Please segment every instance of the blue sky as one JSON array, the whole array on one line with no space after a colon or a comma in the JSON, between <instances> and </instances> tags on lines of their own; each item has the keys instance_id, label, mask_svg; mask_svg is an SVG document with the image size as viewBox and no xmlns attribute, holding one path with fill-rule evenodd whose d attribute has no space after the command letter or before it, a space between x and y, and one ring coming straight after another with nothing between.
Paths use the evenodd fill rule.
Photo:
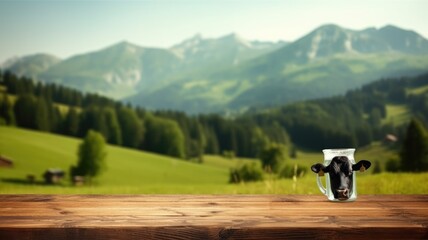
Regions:
<instances>
[{"instance_id":1,"label":"blue sky","mask_svg":"<svg viewBox=\"0 0 428 240\"><path fill-rule=\"evenodd\" d=\"M43 52L63 58L76 54L97 50L124 40L143 46L152 47L169 47L198 33L207 38L219 37L234 32L246 39L275 41L282 40L293 41L319 26L328 23L334 23L346 28L360 30L369 27L380 27L389 24L416 31L428 38L428 0L420 0L288 0L277 1L267 0L218 0L214 1L204 0L143 0L139 1L99 0L0 0L0 63L13 56L21 56Z\"/></svg>"}]
</instances>

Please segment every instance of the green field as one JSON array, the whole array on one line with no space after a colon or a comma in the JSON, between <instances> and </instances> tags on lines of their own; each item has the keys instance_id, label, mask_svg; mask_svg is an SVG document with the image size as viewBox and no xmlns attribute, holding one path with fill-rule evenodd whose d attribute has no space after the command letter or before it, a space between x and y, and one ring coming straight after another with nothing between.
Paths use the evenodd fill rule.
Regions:
<instances>
[{"instance_id":1,"label":"green field","mask_svg":"<svg viewBox=\"0 0 428 240\"><path fill-rule=\"evenodd\" d=\"M389 123L395 126L398 126L403 124L408 123L411 116L411 112L406 105L402 104L401 105L387 104L386 107L386 111L387 115L385 119L382 120L382 124L386 124Z\"/></svg>"},{"instance_id":2,"label":"green field","mask_svg":"<svg viewBox=\"0 0 428 240\"><path fill-rule=\"evenodd\" d=\"M68 172L69 167L77 162L77 147L81 140L57 135L8 127L0 127L0 154L13 160L14 168L0 168L0 193L42 193L65 194L79 193L84 194L146 194L155 193L176 194L180 193L193 194L314 194L320 194L317 188L315 180L315 174L308 172L305 176L294 181L290 179L278 179L268 175L264 181L255 183L229 184L228 180L229 168L240 162L253 161L248 159L241 159L231 160L216 156L205 156L204 164L193 163L160 155L113 146L107 146L107 171L99 177L93 185L76 187L70 185L67 177L61 185L52 186L44 185L42 181L42 173L49 168L61 168ZM409 174L405 173L395 174L390 173L374 174L369 171L365 173L358 173L358 193L377 194L400 193L407 194L428 193L428 173L418 174ZM369 159L375 162L383 162L395 154L386 147L379 144L358 150L356 154L357 159ZM322 162L322 152L316 153L298 152L298 160L288 160L292 162L297 162L308 167L317 162ZM33 174L37 178L35 183L31 184L26 181L27 174Z\"/></svg>"}]
</instances>

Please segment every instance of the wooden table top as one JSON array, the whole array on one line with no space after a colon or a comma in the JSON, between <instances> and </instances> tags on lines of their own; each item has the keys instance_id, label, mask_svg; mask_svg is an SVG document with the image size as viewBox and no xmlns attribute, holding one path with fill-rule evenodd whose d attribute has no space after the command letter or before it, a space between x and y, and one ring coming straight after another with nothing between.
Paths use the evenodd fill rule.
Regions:
<instances>
[{"instance_id":1,"label":"wooden table top","mask_svg":"<svg viewBox=\"0 0 428 240\"><path fill-rule=\"evenodd\" d=\"M346 203L328 202L324 196L312 195L0 195L0 239L49 239L53 240L70 239L238 239L389 239L428 239L428 195L360 195L355 202Z\"/></svg>"}]
</instances>

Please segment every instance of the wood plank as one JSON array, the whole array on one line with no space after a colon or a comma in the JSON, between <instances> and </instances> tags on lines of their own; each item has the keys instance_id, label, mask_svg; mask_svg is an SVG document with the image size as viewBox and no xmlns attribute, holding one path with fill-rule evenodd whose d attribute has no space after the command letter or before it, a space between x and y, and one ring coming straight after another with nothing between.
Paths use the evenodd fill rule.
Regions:
<instances>
[{"instance_id":1,"label":"wood plank","mask_svg":"<svg viewBox=\"0 0 428 240\"><path fill-rule=\"evenodd\" d=\"M322 196L314 195L140 195L0 195L0 239L146 239L296 239L370 239L374 237L381 239L428 239L428 195L367 195L359 196L356 202L345 203L329 202Z\"/></svg>"},{"instance_id":2,"label":"wood plank","mask_svg":"<svg viewBox=\"0 0 428 240\"><path fill-rule=\"evenodd\" d=\"M211 202L227 202L326 202L326 197L319 195L238 195L51 195L29 194L6 194L4 195L0 195L0 202L6 201L48 202L63 202L67 201L92 202L106 201L129 202L171 202L171 198L176 202ZM428 195L381 195L382 202L428 202ZM358 202L366 202L379 201L379 195L365 195L361 196L358 196Z\"/></svg>"}]
</instances>

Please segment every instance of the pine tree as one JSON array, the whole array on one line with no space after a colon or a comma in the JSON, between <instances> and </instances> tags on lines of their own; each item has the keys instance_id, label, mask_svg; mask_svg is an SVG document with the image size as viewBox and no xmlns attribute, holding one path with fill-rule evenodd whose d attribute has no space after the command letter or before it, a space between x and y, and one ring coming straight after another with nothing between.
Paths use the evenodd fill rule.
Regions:
<instances>
[{"instance_id":1,"label":"pine tree","mask_svg":"<svg viewBox=\"0 0 428 240\"><path fill-rule=\"evenodd\" d=\"M412 119L407 129L406 135L404 139L400 154L401 166L401 170L406 171L416 171L414 172L427 171L428 169L428 134L422 122L417 119Z\"/></svg>"},{"instance_id":2,"label":"pine tree","mask_svg":"<svg viewBox=\"0 0 428 240\"><path fill-rule=\"evenodd\" d=\"M70 107L68 112L64 121L63 129L63 133L67 135L74 136L78 136L79 128L79 116L75 108L74 107Z\"/></svg>"},{"instance_id":3,"label":"pine tree","mask_svg":"<svg viewBox=\"0 0 428 240\"><path fill-rule=\"evenodd\" d=\"M183 133L176 122L172 120L158 117L148 116L145 121L146 125L145 141L143 146L146 150L180 158L185 158L185 138Z\"/></svg>"},{"instance_id":4,"label":"pine tree","mask_svg":"<svg viewBox=\"0 0 428 240\"><path fill-rule=\"evenodd\" d=\"M60 110L58 106L54 105L51 101L48 101L47 104L49 113L50 123L50 130L51 132L60 133L61 131L61 127L63 120L63 118Z\"/></svg>"},{"instance_id":5,"label":"pine tree","mask_svg":"<svg viewBox=\"0 0 428 240\"><path fill-rule=\"evenodd\" d=\"M105 115L101 109L97 106L93 105L84 109L84 110L81 117L81 122L79 130L79 136L85 136L87 132L88 131L92 129L100 133L107 139L109 135L109 133L106 122Z\"/></svg>"},{"instance_id":6,"label":"pine tree","mask_svg":"<svg viewBox=\"0 0 428 240\"><path fill-rule=\"evenodd\" d=\"M117 118L116 111L112 108L105 108L103 112L104 112L106 124L108 129L109 135L107 139L107 142L118 145L122 145L122 134L120 126Z\"/></svg>"},{"instance_id":7,"label":"pine tree","mask_svg":"<svg viewBox=\"0 0 428 240\"><path fill-rule=\"evenodd\" d=\"M264 133L261 128L257 127L255 127L252 131L252 139L251 137L252 149L251 147L253 157L258 157L261 152L264 149L268 146L270 142L269 139Z\"/></svg>"},{"instance_id":8,"label":"pine tree","mask_svg":"<svg viewBox=\"0 0 428 240\"><path fill-rule=\"evenodd\" d=\"M23 95L19 97L15 103L14 108L14 113L17 125L20 127L28 128L32 129L36 129L35 118L36 120L36 108L37 102L34 96L30 95Z\"/></svg>"},{"instance_id":9,"label":"pine tree","mask_svg":"<svg viewBox=\"0 0 428 240\"><path fill-rule=\"evenodd\" d=\"M212 127L206 126L205 127L205 133L207 142L206 151L207 153L214 154L218 154L219 152L219 145L217 137Z\"/></svg>"},{"instance_id":10,"label":"pine tree","mask_svg":"<svg viewBox=\"0 0 428 240\"><path fill-rule=\"evenodd\" d=\"M373 136L372 131L369 124L366 123L364 124L355 129L355 135L359 146L365 146L370 144L373 140Z\"/></svg>"},{"instance_id":11,"label":"pine tree","mask_svg":"<svg viewBox=\"0 0 428 240\"><path fill-rule=\"evenodd\" d=\"M36 111L36 117L35 119L36 129L43 131L50 131L50 124L49 111L47 105L47 104L44 98L40 98L37 100Z\"/></svg>"},{"instance_id":12,"label":"pine tree","mask_svg":"<svg viewBox=\"0 0 428 240\"><path fill-rule=\"evenodd\" d=\"M19 85L20 81L18 81L17 77L9 71L5 71L3 75L3 81L5 84L5 85L7 88L8 93L13 94L17 94L18 92Z\"/></svg>"},{"instance_id":13,"label":"pine tree","mask_svg":"<svg viewBox=\"0 0 428 240\"><path fill-rule=\"evenodd\" d=\"M379 127L381 123L382 117L381 112L378 108L374 108L370 113L369 119L369 123L373 126L375 127Z\"/></svg>"},{"instance_id":14,"label":"pine tree","mask_svg":"<svg viewBox=\"0 0 428 240\"><path fill-rule=\"evenodd\" d=\"M3 118L5 121L7 125L15 125L15 116L14 114L12 105L7 96L8 95L4 93L3 95L3 99L1 100L0 109L0 118Z\"/></svg>"},{"instance_id":15,"label":"pine tree","mask_svg":"<svg viewBox=\"0 0 428 240\"><path fill-rule=\"evenodd\" d=\"M199 163L203 162L203 156L207 145L207 141L205 133L200 123L195 119L191 119L190 121L187 121L188 136L186 136L186 132L184 130L182 126L180 126L180 128L183 133L185 137L186 147L187 149L186 154L186 158L191 159L192 159L196 158Z\"/></svg>"},{"instance_id":16,"label":"pine tree","mask_svg":"<svg viewBox=\"0 0 428 240\"><path fill-rule=\"evenodd\" d=\"M172 156L179 158L183 158L185 157L185 153L184 146L185 142L184 136L181 130L176 122L171 120L165 120L161 129L162 130L163 138L163 143L159 143L161 144L165 143L165 148L166 146L165 152L167 155ZM201 156L201 153L197 154Z\"/></svg>"},{"instance_id":17,"label":"pine tree","mask_svg":"<svg viewBox=\"0 0 428 240\"><path fill-rule=\"evenodd\" d=\"M130 108L122 107L118 112L118 118L122 132L122 145L130 147L135 148L140 145L143 138L144 130L142 122L138 117L136 113Z\"/></svg>"}]
</instances>

